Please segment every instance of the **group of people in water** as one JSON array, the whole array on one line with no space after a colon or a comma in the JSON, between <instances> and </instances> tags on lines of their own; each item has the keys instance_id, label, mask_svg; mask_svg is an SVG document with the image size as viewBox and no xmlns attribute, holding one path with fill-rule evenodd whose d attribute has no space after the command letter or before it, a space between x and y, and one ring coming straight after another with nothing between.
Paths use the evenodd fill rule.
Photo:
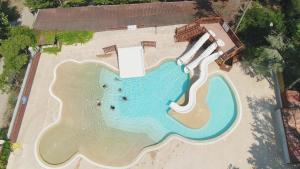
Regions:
<instances>
[{"instance_id":1,"label":"group of people in water","mask_svg":"<svg viewBox=\"0 0 300 169\"><path fill-rule=\"evenodd\" d=\"M123 101L127 101L129 99L125 96L123 96L121 97ZM97 106L101 106L101 100L97 99L97 103L96 101L97 105ZM115 110L116 107L113 105L111 105L110 108L111 110ZM103 84L102 87L104 89L108 87L108 85L107 84ZM115 77L116 82L117 81L121 81L119 78ZM122 88L118 88L118 91L121 92L122 92Z\"/></svg>"}]
</instances>

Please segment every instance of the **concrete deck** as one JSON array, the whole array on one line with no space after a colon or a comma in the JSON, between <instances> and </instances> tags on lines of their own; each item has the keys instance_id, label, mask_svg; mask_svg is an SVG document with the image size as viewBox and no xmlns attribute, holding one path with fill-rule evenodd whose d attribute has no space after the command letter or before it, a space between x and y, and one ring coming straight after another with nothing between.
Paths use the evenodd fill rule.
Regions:
<instances>
[{"instance_id":1,"label":"concrete deck","mask_svg":"<svg viewBox=\"0 0 300 169\"><path fill-rule=\"evenodd\" d=\"M235 65L230 73L222 72L233 84L238 93L241 102L242 116L240 122L230 135L215 143L199 145L195 145L183 142L179 140L172 140L171 142L159 149L146 154L131 167L133 169L147 169L151 168L180 169L184 168L195 169L203 168L208 169L218 169L236 167L245 169L252 168L270 168L274 169L289 168L282 164L280 147L275 140L276 133L273 126L272 113L275 109L275 102L273 89L266 80L257 81L256 79L246 75L239 65ZM188 43L175 43L173 38L175 26L169 26L167 27L158 27L155 35L155 28L151 28L139 29L135 31L126 31L126 30L102 32L96 33L91 41L82 45L63 46L62 51L57 56L46 54L42 54L25 114L17 142L23 147L12 153L9 160L7 169L41 169L34 155L34 145L37 137L43 128L54 122L58 115L59 105L57 101L51 97L48 89L54 76L53 71L55 66L59 63L68 59L74 59L79 61L88 60L101 61L117 70L117 57L97 57L96 55L102 54L103 47L115 44L121 47L138 45L142 40L157 41L157 49L150 48L146 48L145 55L145 66L147 70L156 66L163 60L167 58L176 58L182 54L187 48ZM100 168L83 159L79 159L63 169L98 169ZM209 68L209 73L220 71L214 62Z\"/></svg>"}]
</instances>

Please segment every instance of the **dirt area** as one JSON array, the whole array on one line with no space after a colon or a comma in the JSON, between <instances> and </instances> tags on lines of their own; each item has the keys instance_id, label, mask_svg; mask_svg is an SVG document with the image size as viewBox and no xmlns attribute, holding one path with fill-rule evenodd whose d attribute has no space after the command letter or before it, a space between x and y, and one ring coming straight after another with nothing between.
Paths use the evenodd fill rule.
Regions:
<instances>
[{"instance_id":1,"label":"dirt area","mask_svg":"<svg viewBox=\"0 0 300 169\"><path fill-rule=\"evenodd\" d=\"M24 5L24 0L10 0L11 6L16 6L20 14L20 17L18 21L19 21L21 25L27 26L31 28L32 28L33 22L34 24L35 17L30 11L30 9Z\"/></svg>"},{"instance_id":2,"label":"dirt area","mask_svg":"<svg viewBox=\"0 0 300 169\"><path fill-rule=\"evenodd\" d=\"M22 11L25 6L24 3L25 0L10 0L10 2L12 6L16 6L19 11Z\"/></svg>"},{"instance_id":3,"label":"dirt area","mask_svg":"<svg viewBox=\"0 0 300 169\"><path fill-rule=\"evenodd\" d=\"M220 0L216 2L212 1L212 7L217 14L221 15L224 19L226 21L230 23L230 22L235 21L235 18L238 14L241 9L247 2L247 0L234 0L222 1Z\"/></svg>"}]
</instances>

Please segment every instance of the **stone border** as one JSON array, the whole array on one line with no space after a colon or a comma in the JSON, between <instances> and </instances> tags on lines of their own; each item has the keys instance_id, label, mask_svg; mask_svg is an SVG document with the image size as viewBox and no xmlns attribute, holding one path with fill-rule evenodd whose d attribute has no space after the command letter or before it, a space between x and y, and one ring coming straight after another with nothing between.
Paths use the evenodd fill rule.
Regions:
<instances>
[{"instance_id":1,"label":"stone border","mask_svg":"<svg viewBox=\"0 0 300 169\"><path fill-rule=\"evenodd\" d=\"M113 66L103 61L87 60L82 61L78 61L74 59L68 59L59 63L55 66L54 73L54 77L49 87L50 94L53 98L59 102L59 113L56 121L46 127L41 131L36 139L34 146L34 155L39 165L44 168L49 169L57 168L58 169L62 169L67 166L71 164L76 160L82 158L95 166L116 169L127 168L131 167L135 164L147 153L161 148L167 144L174 139L190 144L195 145L204 145L213 144L222 140L229 136L236 128L241 121L242 113L242 105L237 91L229 77L223 72L216 70L208 74L209 78L214 75L219 75L223 77L231 89L235 97L237 105L237 116L235 120L229 128L225 132L218 136L214 138L203 141L192 140L176 134L170 134L163 140L157 144L144 148L132 162L125 166L110 166L102 165L91 160L85 156L77 152L77 153L64 163L58 166L49 166L43 162L42 162L38 153L38 149L39 141L44 132L55 125L60 121L61 117L63 104L59 98L52 93L52 87L56 79L56 71L59 66L64 63L71 61L82 64L85 63L97 63L102 64L114 70L118 70ZM154 65L158 65L165 60L170 58L164 58ZM156 66L150 66L151 69Z\"/></svg>"}]
</instances>

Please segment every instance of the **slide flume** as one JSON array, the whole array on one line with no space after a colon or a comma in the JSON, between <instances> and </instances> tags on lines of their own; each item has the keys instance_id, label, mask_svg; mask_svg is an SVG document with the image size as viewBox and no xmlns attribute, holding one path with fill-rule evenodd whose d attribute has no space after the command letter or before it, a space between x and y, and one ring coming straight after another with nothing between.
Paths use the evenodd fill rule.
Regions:
<instances>
[{"instance_id":1,"label":"slide flume","mask_svg":"<svg viewBox=\"0 0 300 169\"><path fill-rule=\"evenodd\" d=\"M179 113L187 113L191 111L194 107L196 104L196 96L198 88L199 88L207 81L208 75L208 65L213 62L224 53L221 51L216 52L212 54L211 53L219 46L223 46L224 44L225 43L221 40L217 40L219 41L215 42L208 47L198 58L191 63L185 67L184 71L189 74L198 64L200 67L200 72L199 79L194 82L191 87L189 91L189 100L187 104L183 106L179 105L175 102L171 102L170 107L173 110Z\"/></svg>"},{"instance_id":2,"label":"slide flume","mask_svg":"<svg viewBox=\"0 0 300 169\"><path fill-rule=\"evenodd\" d=\"M193 57L196 53L203 45L209 38L211 36L213 36L214 38L215 34L211 31L209 31L207 32L199 38L199 39L188 52L187 52L177 60L177 64L180 65L187 64Z\"/></svg>"},{"instance_id":3,"label":"slide flume","mask_svg":"<svg viewBox=\"0 0 300 169\"><path fill-rule=\"evenodd\" d=\"M221 40L217 40L217 42L212 43L203 53L192 62L187 65L184 69L185 73L190 73L200 64L201 60L205 59L204 58L208 56L215 51L218 47L219 46L224 46L224 42Z\"/></svg>"}]
</instances>

